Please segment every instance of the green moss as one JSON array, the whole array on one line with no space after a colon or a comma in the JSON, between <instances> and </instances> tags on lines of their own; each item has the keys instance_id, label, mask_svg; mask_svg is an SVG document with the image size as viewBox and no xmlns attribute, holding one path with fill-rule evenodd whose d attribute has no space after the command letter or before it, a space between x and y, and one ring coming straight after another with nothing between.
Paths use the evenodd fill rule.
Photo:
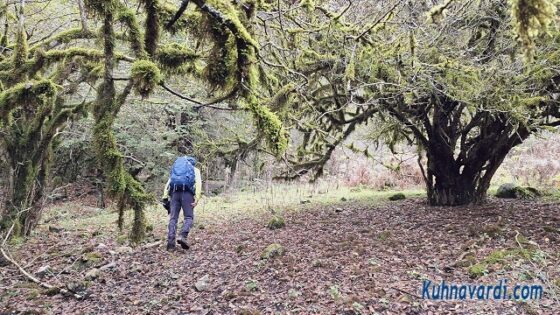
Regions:
<instances>
[{"instance_id":1,"label":"green moss","mask_svg":"<svg viewBox=\"0 0 560 315\"><path fill-rule=\"evenodd\" d=\"M389 239L391 237L392 233L389 231L385 231L381 232L378 236L378 239L381 241L385 241Z\"/></svg>"},{"instance_id":2,"label":"green moss","mask_svg":"<svg viewBox=\"0 0 560 315\"><path fill-rule=\"evenodd\" d=\"M267 225L268 228L272 230L279 229L285 227L285 221L283 217L275 215L269 221Z\"/></svg>"},{"instance_id":3,"label":"green moss","mask_svg":"<svg viewBox=\"0 0 560 315\"><path fill-rule=\"evenodd\" d=\"M132 244L138 244L145 238L146 234L146 225L147 227L146 221L145 214L143 210L143 205L138 205L134 210L133 227L130 233L130 240ZM146 195L144 196L137 196L137 198L143 198L148 196Z\"/></svg>"},{"instance_id":4,"label":"green moss","mask_svg":"<svg viewBox=\"0 0 560 315\"><path fill-rule=\"evenodd\" d=\"M535 48L534 41L541 33L546 33L549 27L553 22L556 16L556 2L551 0L512 0L512 15L515 32L519 41L523 45L525 52L525 56L528 60L532 58L534 49Z\"/></svg>"},{"instance_id":5,"label":"green moss","mask_svg":"<svg viewBox=\"0 0 560 315\"><path fill-rule=\"evenodd\" d=\"M62 50L51 50L46 53L45 56L50 62L60 61L65 58L71 58L79 56L84 57L88 57L94 60L99 60L104 56L102 51L94 49L90 49L77 47L72 47L74 48L70 48Z\"/></svg>"},{"instance_id":6,"label":"green moss","mask_svg":"<svg viewBox=\"0 0 560 315\"><path fill-rule=\"evenodd\" d=\"M229 32L218 25L211 26L211 35L214 43L208 57L207 65L204 72L207 82L213 87L219 87L225 90L232 88L235 84L237 80L236 75L238 69L238 65L237 61L238 55L236 48L235 38L229 34Z\"/></svg>"},{"instance_id":7,"label":"green moss","mask_svg":"<svg viewBox=\"0 0 560 315\"><path fill-rule=\"evenodd\" d=\"M255 280L250 279L245 282L245 289L249 292L258 291L258 282Z\"/></svg>"},{"instance_id":8,"label":"green moss","mask_svg":"<svg viewBox=\"0 0 560 315\"><path fill-rule=\"evenodd\" d=\"M264 134L268 145L275 155L279 156L285 151L288 145L288 140L286 131L285 131L279 118L266 107L258 105L255 95L250 95L248 101L248 106L254 117L257 123L257 129Z\"/></svg>"},{"instance_id":9,"label":"green moss","mask_svg":"<svg viewBox=\"0 0 560 315\"><path fill-rule=\"evenodd\" d=\"M47 102L51 102L51 99L57 94L57 87L51 80L44 80L42 81L28 82L20 83L0 93L0 121L3 120L7 122L9 119L9 113L17 106L23 104L33 105L43 104Z\"/></svg>"},{"instance_id":10,"label":"green moss","mask_svg":"<svg viewBox=\"0 0 560 315\"><path fill-rule=\"evenodd\" d=\"M92 13L98 16L104 16L109 12L114 12L119 4L117 0L84 0L85 7Z\"/></svg>"},{"instance_id":11,"label":"green moss","mask_svg":"<svg viewBox=\"0 0 560 315\"><path fill-rule=\"evenodd\" d=\"M197 35L201 35L202 16L201 11L187 10L175 23L170 30L172 33L183 32L187 32ZM177 7L174 5L166 1L160 1L156 7L157 13L161 21L166 24L173 18L177 11Z\"/></svg>"},{"instance_id":12,"label":"green moss","mask_svg":"<svg viewBox=\"0 0 560 315\"><path fill-rule=\"evenodd\" d=\"M138 58L143 58L147 57L142 36L139 25L136 18L135 12L128 8L124 6L120 6L118 11L117 20L127 26L128 30L128 39L130 43L132 49Z\"/></svg>"},{"instance_id":13,"label":"green moss","mask_svg":"<svg viewBox=\"0 0 560 315\"><path fill-rule=\"evenodd\" d=\"M529 186L526 186L522 187L518 187L517 190L517 194L521 197L519 198L528 199L532 199L540 197L543 195L538 189Z\"/></svg>"},{"instance_id":14,"label":"green moss","mask_svg":"<svg viewBox=\"0 0 560 315\"><path fill-rule=\"evenodd\" d=\"M455 0L446 0L439 4L438 4L431 8L427 14L427 16L428 22L433 23L437 23L441 21L444 17L447 9L453 2Z\"/></svg>"},{"instance_id":15,"label":"green moss","mask_svg":"<svg viewBox=\"0 0 560 315\"><path fill-rule=\"evenodd\" d=\"M471 266L468 271L471 277L475 278L484 274L487 274L490 266L499 265L503 268L507 268L512 263L519 260L526 261L534 260L538 258L539 251L529 248L513 248L511 249L502 249L493 251L487 255L484 259L477 263Z\"/></svg>"},{"instance_id":16,"label":"green moss","mask_svg":"<svg viewBox=\"0 0 560 315\"><path fill-rule=\"evenodd\" d=\"M473 278L478 278L487 274L489 272L488 271L485 265L478 263L480 264L476 264L469 267L468 272L470 277Z\"/></svg>"},{"instance_id":17,"label":"green moss","mask_svg":"<svg viewBox=\"0 0 560 315\"><path fill-rule=\"evenodd\" d=\"M168 73L173 74L181 74L186 73L189 68L189 64L198 59L199 55L192 50L185 46L180 45L174 42L173 44L160 47L157 54L157 58L158 64L162 70Z\"/></svg>"},{"instance_id":18,"label":"green moss","mask_svg":"<svg viewBox=\"0 0 560 315\"><path fill-rule=\"evenodd\" d=\"M103 259L103 255L99 252L91 252L87 253L82 256L82 261L85 262L86 262L91 265L96 264L102 261Z\"/></svg>"},{"instance_id":19,"label":"green moss","mask_svg":"<svg viewBox=\"0 0 560 315\"><path fill-rule=\"evenodd\" d=\"M153 92L155 88L162 80L162 76L160 70L155 63L147 60L140 60L133 63L131 70L131 76L134 83L134 87L137 93L143 97L147 97Z\"/></svg>"},{"instance_id":20,"label":"green moss","mask_svg":"<svg viewBox=\"0 0 560 315\"><path fill-rule=\"evenodd\" d=\"M314 11L316 6L315 0L302 0L301 2L301 6L307 10L310 13Z\"/></svg>"},{"instance_id":21,"label":"green moss","mask_svg":"<svg viewBox=\"0 0 560 315\"><path fill-rule=\"evenodd\" d=\"M271 244L265 248L261 255L261 259L265 259L266 260L275 258L281 256L285 253L285 249L280 244L274 243L275 244Z\"/></svg>"},{"instance_id":22,"label":"green moss","mask_svg":"<svg viewBox=\"0 0 560 315\"><path fill-rule=\"evenodd\" d=\"M486 257L485 262L489 264L493 264L504 261L509 255L509 254L507 250L498 250L492 252Z\"/></svg>"},{"instance_id":23,"label":"green moss","mask_svg":"<svg viewBox=\"0 0 560 315\"><path fill-rule=\"evenodd\" d=\"M406 196L402 193L397 193L395 194L390 196L388 199L392 201L402 200L406 199Z\"/></svg>"},{"instance_id":24,"label":"green moss","mask_svg":"<svg viewBox=\"0 0 560 315\"><path fill-rule=\"evenodd\" d=\"M27 61L28 57L29 49L27 41L27 34L24 29L20 29L22 30L18 30L16 37L16 41L13 54L13 63L14 69L18 69Z\"/></svg>"},{"instance_id":25,"label":"green moss","mask_svg":"<svg viewBox=\"0 0 560 315\"><path fill-rule=\"evenodd\" d=\"M121 231L124 225L124 210L132 209L134 213L133 226L130 237L133 244L139 243L145 235L146 224L144 214L144 210L150 198L139 182L132 177L125 169L123 156L119 151L112 129L114 120L126 95L120 95L117 99L114 81L106 76L98 91L98 98L93 109L95 118L95 124L93 130L93 141L97 158L107 177L109 184L109 195L115 198L119 214L118 224ZM159 69L153 62L145 60L139 60L132 65L131 74L135 90L144 96L152 92L161 79L161 75ZM103 26L106 64L111 66L114 47L114 32L112 15L108 12L101 12L105 14ZM112 69L105 69L111 72Z\"/></svg>"},{"instance_id":26,"label":"green moss","mask_svg":"<svg viewBox=\"0 0 560 315\"><path fill-rule=\"evenodd\" d=\"M121 235L117 236L116 240L117 244L122 245L126 244L128 240L128 237L126 235L120 234Z\"/></svg>"},{"instance_id":27,"label":"green moss","mask_svg":"<svg viewBox=\"0 0 560 315\"><path fill-rule=\"evenodd\" d=\"M206 2L208 5L213 7L223 14L227 22L227 23L231 23L231 27L236 36L253 47L257 48L258 44L252 37L245 26L241 21L239 17L242 13L229 1L213 0L207 0Z\"/></svg>"},{"instance_id":28,"label":"green moss","mask_svg":"<svg viewBox=\"0 0 560 315\"><path fill-rule=\"evenodd\" d=\"M290 96L295 90L295 86L292 82L282 87L271 99L268 106L273 112L278 113L284 111L290 100Z\"/></svg>"},{"instance_id":29,"label":"green moss","mask_svg":"<svg viewBox=\"0 0 560 315\"><path fill-rule=\"evenodd\" d=\"M8 36L1 35L0 38L0 45L4 47L7 47L9 43L8 42ZM3 57L0 57L0 61L1 59Z\"/></svg>"},{"instance_id":30,"label":"green moss","mask_svg":"<svg viewBox=\"0 0 560 315\"><path fill-rule=\"evenodd\" d=\"M345 73L345 78L348 82L349 79L350 81L355 79L356 75L356 67L355 54L352 54L350 60L346 66Z\"/></svg>"},{"instance_id":31,"label":"green moss","mask_svg":"<svg viewBox=\"0 0 560 315\"><path fill-rule=\"evenodd\" d=\"M60 32L50 38L45 42L41 42L31 47L29 51L34 51L41 48L41 47L45 48L45 43L49 43L66 44L73 40L84 39L89 39L97 37L93 32L89 32L84 30L80 27L81 28L73 28L66 30Z\"/></svg>"},{"instance_id":32,"label":"green moss","mask_svg":"<svg viewBox=\"0 0 560 315\"><path fill-rule=\"evenodd\" d=\"M532 199L537 198L542 196L542 193L537 189L532 187L526 186L522 187L511 183L507 183L500 186L497 191L496 197L501 198L511 198Z\"/></svg>"}]
</instances>

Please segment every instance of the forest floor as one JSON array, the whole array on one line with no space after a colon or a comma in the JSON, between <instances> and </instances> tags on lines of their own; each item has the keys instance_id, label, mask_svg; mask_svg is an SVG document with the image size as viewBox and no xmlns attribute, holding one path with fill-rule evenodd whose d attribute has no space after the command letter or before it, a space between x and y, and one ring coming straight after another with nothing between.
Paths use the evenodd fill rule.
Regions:
<instances>
[{"instance_id":1,"label":"forest floor","mask_svg":"<svg viewBox=\"0 0 560 315\"><path fill-rule=\"evenodd\" d=\"M26 279L11 265L0 267L0 313L51 314L460 314L560 314L560 203L556 201L491 200L483 206L429 207L417 192L407 194L407 200L387 201L388 192L354 191L334 196L325 202L297 198L276 213L284 217L287 226L272 230L266 226L271 214L263 202L244 200L245 211L234 200L208 201L224 205L221 211L197 209L196 224L190 236L191 250L170 253L163 249L166 217L163 209L155 207L150 214L153 229L147 243L135 248L128 247L123 237L118 237L113 223L115 215L102 210L67 203L48 210L45 221L31 238L11 251L13 257L27 270L37 275L44 282L65 286L80 295L79 299L43 289ZM510 294L515 283L543 285L544 293L541 299L533 301L494 300L436 301L421 298L423 280L440 283L493 285L506 278ZM283 249L274 251L267 260L261 256L270 244L279 244Z\"/></svg>"}]
</instances>

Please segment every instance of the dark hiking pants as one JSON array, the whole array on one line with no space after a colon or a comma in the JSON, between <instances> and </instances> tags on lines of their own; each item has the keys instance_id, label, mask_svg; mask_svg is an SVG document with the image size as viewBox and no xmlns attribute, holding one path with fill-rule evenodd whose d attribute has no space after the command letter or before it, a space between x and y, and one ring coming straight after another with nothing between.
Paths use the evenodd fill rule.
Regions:
<instances>
[{"instance_id":1,"label":"dark hiking pants","mask_svg":"<svg viewBox=\"0 0 560 315\"><path fill-rule=\"evenodd\" d=\"M170 212L169 222L168 229L168 244L175 244L176 232L179 215L181 208L183 209L184 221L180 234L181 237L186 238L189 232L193 222L194 216L192 204L194 200L193 194L187 191L175 191L171 193Z\"/></svg>"}]
</instances>

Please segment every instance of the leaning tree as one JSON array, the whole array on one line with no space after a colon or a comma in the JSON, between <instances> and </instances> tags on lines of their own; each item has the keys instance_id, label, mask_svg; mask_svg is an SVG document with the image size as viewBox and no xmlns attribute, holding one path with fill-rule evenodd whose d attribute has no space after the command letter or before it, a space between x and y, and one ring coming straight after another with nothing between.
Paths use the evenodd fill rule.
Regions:
<instances>
[{"instance_id":1,"label":"leaning tree","mask_svg":"<svg viewBox=\"0 0 560 315\"><path fill-rule=\"evenodd\" d=\"M361 124L371 122L377 136L392 144L402 141L417 145L429 200L432 205L457 205L484 200L491 179L509 151L533 133L560 125L560 113L558 101L558 31L547 22L555 11L549 6L534 6L533 2L515 1L512 7L505 1L445 2L434 7L418 2L395 1L357 5L352 2L328 1L316 6L293 6L287 2L282 14L263 20L264 31L274 34L265 63L284 82L293 88L290 93L299 115L288 115L287 122L302 135L299 147L286 156L291 167L285 177L300 176L307 173L320 174L333 151ZM549 35L535 42L536 34L547 26Z\"/></svg>"}]
</instances>

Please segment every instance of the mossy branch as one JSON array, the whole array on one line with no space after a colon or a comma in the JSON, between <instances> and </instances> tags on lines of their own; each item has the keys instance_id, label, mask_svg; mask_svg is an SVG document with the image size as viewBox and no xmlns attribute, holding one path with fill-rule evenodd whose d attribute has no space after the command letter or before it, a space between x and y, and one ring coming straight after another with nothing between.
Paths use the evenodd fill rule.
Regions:
<instances>
[{"instance_id":1,"label":"mossy branch","mask_svg":"<svg viewBox=\"0 0 560 315\"><path fill-rule=\"evenodd\" d=\"M8 122L10 112L18 106L28 103L33 104L42 103L54 97L57 91L57 87L51 80L43 80L41 81L31 81L18 84L0 93L0 121Z\"/></svg>"},{"instance_id":2,"label":"mossy branch","mask_svg":"<svg viewBox=\"0 0 560 315\"><path fill-rule=\"evenodd\" d=\"M519 41L523 46L525 52L525 56L528 60L532 58L535 46L534 41L541 33L546 33L549 27L553 22L557 11L556 5L557 1L551 0L512 0L512 12L514 29Z\"/></svg>"}]
</instances>

